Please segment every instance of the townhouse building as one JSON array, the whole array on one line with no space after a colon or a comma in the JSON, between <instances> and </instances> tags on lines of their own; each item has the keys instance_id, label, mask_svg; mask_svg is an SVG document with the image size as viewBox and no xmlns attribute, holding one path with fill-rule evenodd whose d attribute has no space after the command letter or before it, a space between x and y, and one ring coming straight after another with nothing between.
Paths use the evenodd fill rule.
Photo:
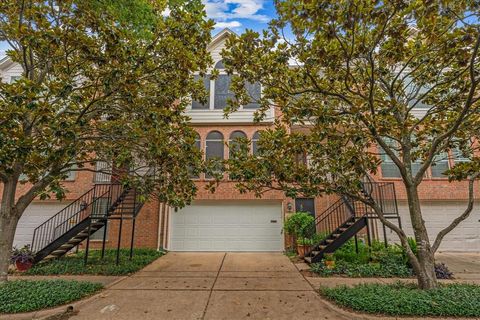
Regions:
<instances>
[{"instance_id":1,"label":"townhouse building","mask_svg":"<svg viewBox=\"0 0 480 320\"><path fill-rule=\"evenodd\" d=\"M338 200L335 196L289 199L280 191L271 191L264 194L262 198L257 198L252 194L242 194L235 189L235 182L229 180L227 174L215 193L211 193L204 188L212 177L202 175L194 178L198 187L198 193L192 205L177 210L155 200L150 200L141 207L135 226L135 247L163 248L174 251L283 251L288 244L283 229L283 222L288 215L296 211L307 211L317 217ZM256 141L261 131L271 126L278 115L273 105L263 121L259 123L254 122L253 115L258 106L254 103L245 106L225 119L223 112L228 98L232 96L229 90L230 77L225 73L221 55L227 37L232 31L225 29L212 38L209 49L219 76L214 80L207 76L203 79L209 98L205 104L194 102L186 111L198 135L196 145L202 150L206 159L215 157L227 159L229 155L228 143L237 137L245 137L252 140L252 152L256 152ZM420 189L423 213L432 237L449 223L465 209L468 197L467 182L450 182L442 173L456 162L465 160L458 154L452 154L428 171ZM69 191L64 200L34 200L20 220L15 237L15 245L20 246L31 243L34 230L99 183L109 183L110 176L100 173L82 171L70 174L64 184ZM480 252L480 210L477 203L471 216L445 238L439 251L459 251ZM382 156L383 161L374 180L380 182L389 182L395 185L398 208L403 228L411 235L411 229L405 192L398 172L388 157ZM119 241L126 248L130 245L132 221L125 221L120 239L118 237L120 225L118 221L109 221L106 234L107 246L116 247ZM15 81L21 74L21 68L5 57L0 62L0 77L7 82ZM98 246L103 238L103 232L97 231L91 237L91 243ZM251 96L260 96L261 86L254 84L249 87ZM376 237L382 238L382 228L376 224ZM396 237L387 229L386 235L391 241ZM476 198L480 195L477 181ZM290 130L302 130L293 126Z\"/></svg>"}]
</instances>

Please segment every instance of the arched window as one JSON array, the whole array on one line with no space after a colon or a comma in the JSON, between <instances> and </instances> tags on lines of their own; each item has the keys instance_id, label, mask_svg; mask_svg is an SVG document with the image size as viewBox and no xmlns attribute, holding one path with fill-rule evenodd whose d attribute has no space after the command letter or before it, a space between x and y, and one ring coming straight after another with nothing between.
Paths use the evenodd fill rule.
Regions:
<instances>
[{"instance_id":1,"label":"arched window","mask_svg":"<svg viewBox=\"0 0 480 320\"><path fill-rule=\"evenodd\" d=\"M231 133L229 140L229 154L231 159L233 157L233 153L239 146L239 140L243 138L246 138L246 134L244 132L240 131L235 131Z\"/></svg>"},{"instance_id":2,"label":"arched window","mask_svg":"<svg viewBox=\"0 0 480 320\"><path fill-rule=\"evenodd\" d=\"M225 69L225 68L223 60L221 60L216 63L214 68L217 69Z\"/></svg>"},{"instance_id":3,"label":"arched window","mask_svg":"<svg viewBox=\"0 0 480 320\"><path fill-rule=\"evenodd\" d=\"M206 140L206 147L205 145L206 151L205 149L206 160L214 159L218 159L223 160L224 158L224 139L223 134L217 131L212 131L207 135ZM206 175L207 178L212 178L212 176L210 175ZM222 170L219 166L218 171Z\"/></svg>"},{"instance_id":4,"label":"arched window","mask_svg":"<svg viewBox=\"0 0 480 320\"><path fill-rule=\"evenodd\" d=\"M215 109L220 110L225 109L227 105L227 101L235 99L234 93L230 91L231 76L226 73L225 68L224 61L220 60L214 65L214 69L218 69L219 74L214 81L209 75L202 78L198 75L194 76L197 81L203 81L207 96L206 102L203 104L197 101L192 101L192 110L213 110ZM261 87L259 83L251 83L247 82L245 86L247 93L250 98L250 103L243 106L243 109L256 109L260 106L259 101L261 97Z\"/></svg>"},{"instance_id":5,"label":"arched window","mask_svg":"<svg viewBox=\"0 0 480 320\"><path fill-rule=\"evenodd\" d=\"M252 139L252 151L254 155L257 155L258 153L258 140L260 139L260 135L259 131L256 131L253 136Z\"/></svg>"}]
</instances>

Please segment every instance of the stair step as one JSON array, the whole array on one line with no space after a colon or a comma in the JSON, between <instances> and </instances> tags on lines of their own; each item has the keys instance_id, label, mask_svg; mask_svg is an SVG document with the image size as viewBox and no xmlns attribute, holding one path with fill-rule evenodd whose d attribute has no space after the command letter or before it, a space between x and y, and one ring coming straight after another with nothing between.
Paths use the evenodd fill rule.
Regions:
<instances>
[{"instance_id":1,"label":"stair step","mask_svg":"<svg viewBox=\"0 0 480 320\"><path fill-rule=\"evenodd\" d=\"M57 249L50 253L50 255L57 256L57 257L64 254L67 250L63 249Z\"/></svg>"},{"instance_id":2,"label":"stair step","mask_svg":"<svg viewBox=\"0 0 480 320\"><path fill-rule=\"evenodd\" d=\"M318 255L320 252L321 251L313 251L310 253L314 256Z\"/></svg>"},{"instance_id":3,"label":"stair step","mask_svg":"<svg viewBox=\"0 0 480 320\"><path fill-rule=\"evenodd\" d=\"M59 249L70 249L74 247L75 245L76 244L72 244L68 242L64 244L59 247Z\"/></svg>"},{"instance_id":4,"label":"stair step","mask_svg":"<svg viewBox=\"0 0 480 320\"><path fill-rule=\"evenodd\" d=\"M323 250L328 246L324 245L320 245L317 247L321 250Z\"/></svg>"},{"instance_id":5,"label":"stair step","mask_svg":"<svg viewBox=\"0 0 480 320\"><path fill-rule=\"evenodd\" d=\"M342 227L338 229L339 231L343 232L347 230L348 230L348 228L344 228Z\"/></svg>"},{"instance_id":6,"label":"stair step","mask_svg":"<svg viewBox=\"0 0 480 320\"><path fill-rule=\"evenodd\" d=\"M332 239L327 239L326 242L330 244L331 243L335 241Z\"/></svg>"},{"instance_id":7,"label":"stair step","mask_svg":"<svg viewBox=\"0 0 480 320\"><path fill-rule=\"evenodd\" d=\"M338 238L341 234L339 233L336 233L332 234L332 237Z\"/></svg>"},{"instance_id":8,"label":"stair step","mask_svg":"<svg viewBox=\"0 0 480 320\"><path fill-rule=\"evenodd\" d=\"M304 257L304 259L307 263L311 263L312 259L312 257Z\"/></svg>"},{"instance_id":9,"label":"stair step","mask_svg":"<svg viewBox=\"0 0 480 320\"><path fill-rule=\"evenodd\" d=\"M97 223L92 223L91 227L92 226L93 227L103 227L104 225L104 223L103 222L99 222Z\"/></svg>"}]
</instances>

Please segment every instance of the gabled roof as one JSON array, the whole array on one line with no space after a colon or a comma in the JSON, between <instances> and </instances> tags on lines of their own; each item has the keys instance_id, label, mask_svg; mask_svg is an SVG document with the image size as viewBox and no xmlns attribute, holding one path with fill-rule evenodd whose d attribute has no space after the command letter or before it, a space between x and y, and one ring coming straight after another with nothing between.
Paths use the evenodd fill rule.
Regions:
<instances>
[{"instance_id":1,"label":"gabled roof","mask_svg":"<svg viewBox=\"0 0 480 320\"><path fill-rule=\"evenodd\" d=\"M229 36L229 35L233 35L237 36L238 34L228 28L225 28L222 30L213 37L212 40L208 46L208 49L210 49L216 45L219 42L223 40Z\"/></svg>"},{"instance_id":2,"label":"gabled roof","mask_svg":"<svg viewBox=\"0 0 480 320\"><path fill-rule=\"evenodd\" d=\"M10 58L11 57L6 56L0 59L0 69L5 69L12 65L13 63Z\"/></svg>"}]
</instances>

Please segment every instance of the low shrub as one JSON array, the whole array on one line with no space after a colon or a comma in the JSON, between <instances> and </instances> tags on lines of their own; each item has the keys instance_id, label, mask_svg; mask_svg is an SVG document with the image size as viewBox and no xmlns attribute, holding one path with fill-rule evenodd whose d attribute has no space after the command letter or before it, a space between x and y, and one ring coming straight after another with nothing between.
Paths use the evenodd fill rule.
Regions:
<instances>
[{"instance_id":1,"label":"low shrub","mask_svg":"<svg viewBox=\"0 0 480 320\"><path fill-rule=\"evenodd\" d=\"M100 258L101 250L94 250L90 251L87 266L84 265L84 252L68 256L42 263L37 264L23 274L30 275L80 275L84 274L101 275L124 275L136 272L166 253L152 249L142 249L135 249L132 260L129 259L129 249L121 249L120 254L120 262L118 266L115 264L116 254L116 249L106 249L104 259Z\"/></svg>"},{"instance_id":2,"label":"low shrub","mask_svg":"<svg viewBox=\"0 0 480 320\"><path fill-rule=\"evenodd\" d=\"M0 313L11 313L28 312L52 307L68 303L88 296L103 288L102 284L97 283L73 281L74 280L15 280L0 284Z\"/></svg>"},{"instance_id":3,"label":"low shrub","mask_svg":"<svg viewBox=\"0 0 480 320\"><path fill-rule=\"evenodd\" d=\"M421 290L414 284L399 283L389 285L381 284L363 284L353 287L341 286L333 288L321 288L320 293L327 298L342 306L358 311L376 314L382 314L394 316L411 316L466 317L480 317L480 286L467 284L456 284L440 285L438 288L430 290Z\"/></svg>"},{"instance_id":4,"label":"low shrub","mask_svg":"<svg viewBox=\"0 0 480 320\"><path fill-rule=\"evenodd\" d=\"M435 271L437 279L453 279L453 274L444 263L436 263L435 266Z\"/></svg>"}]
</instances>

